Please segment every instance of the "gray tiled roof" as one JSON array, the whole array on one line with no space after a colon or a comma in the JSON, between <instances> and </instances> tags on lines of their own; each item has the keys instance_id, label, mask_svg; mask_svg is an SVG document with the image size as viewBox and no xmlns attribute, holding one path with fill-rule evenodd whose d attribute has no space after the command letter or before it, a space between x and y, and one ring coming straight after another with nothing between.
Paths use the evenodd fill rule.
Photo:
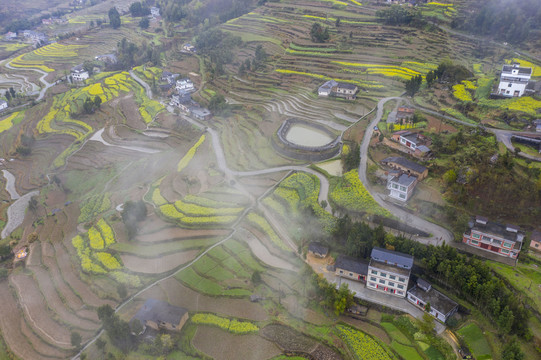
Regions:
<instances>
[{"instance_id":1,"label":"gray tiled roof","mask_svg":"<svg viewBox=\"0 0 541 360\"><path fill-rule=\"evenodd\" d=\"M402 174L398 177L395 176L395 177L391 179L391 182L397 183L404 186L408 187L417 180L417 177L412 175L404 174Z\"/></svg>"},{"instance_id":2,"label":"gray tiled roof","mask_svg":"<svg viewBox=\"0 0 541 360\"><path fill-rule=\"evenodd\" d=\"M409 160L402 157L388 157L381 161L382 163L387 164L392 162L402 166L405 168L412 170L419 173L423 173L426 169L426 167Z\"/></svg>"},{"instance_id":3,"label":"gray tiled roof","mask_svg":"<svg viewBox=\"0 0 541 360\"><path fill-rule=\"evenodd\" d=\"M320 254L324 256L327 255L328 251L329 251L328 247L327 247L320 243L316 242L311 242L309 245L308 250L314 253Z\"/></svg>"},{"instance_id":4,"label":"gray tiled roof","mask_svg":"<svg viewBox=\"0 0 541 360\"><path fill-rule=\"evenodd\" d=\"M406 254L402 253L381 248L376 247L372 249L371 258L377 261L393 265L394 264L407 269L411 269L414 260L413 256Z\"/></svg>"},{"instance_id":5,"label":"gray tiled roof","mask_svg":"<svg viewBox=\"0 0 541 360\"><path fill-rule=\"evenodd\" d=\"M347 83L338 83L338 87L350 90L354 90L358 88L356 85Z\"/></svg>"},{"instance_id":6,"label":"gray tiled roof","mask_svg":"<svg viewBox=\"0 0 541 360\"><path fill-rule=\"evenodd\" d=\"M515 67L512 65L504 65L502 69L502 72L508 73L512 73L513 68L514 69L518 69L518 73L522 75L531 75L532 71L532 68L524 67Z\"/></svg>"},{"instance_id":7,"label":"gray tiled roof","mask_svg":"<svg viewBox=\"0 0 541 360\"><path fill-rule=\"evenodd\" d=\"M425 303L430 303L431 308L436 310L441 313L445 315L449 314L458 304L440 292L432 288L428 291L425 291L415 285L414 287L408 290L408 294L411 294Z\"/></svg>"},{"instance_id":8,"label":"gray tiled roof","mask_svg":"<svg viewBox=\"0 0 541 360\"><path fill-rule=\"evenodd\" d=\"M339 255L336 260L335 267L353 272L358 274L362 274L366 275L368 271L368 263L362 260L351 257L344 255Z\"/></svg>"}]
</instances>

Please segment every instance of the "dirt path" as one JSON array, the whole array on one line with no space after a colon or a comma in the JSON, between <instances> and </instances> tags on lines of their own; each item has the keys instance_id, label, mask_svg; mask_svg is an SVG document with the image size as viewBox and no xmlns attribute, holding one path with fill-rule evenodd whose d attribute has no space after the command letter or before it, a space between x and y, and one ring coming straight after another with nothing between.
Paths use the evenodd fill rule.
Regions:
<instances>
[{"instance_id":1,"label":"dirt path","mask_svg":"<svg viewBox=\"0 0 541 360\"><path fill-rule=\"evenodd\" d=\"M7 170L2 170L3 175L6 179L6 184L5 188L11 197L12 200L16 200L20 198L20 196L17 191L15 185L15 179L14 175Z\"/></svg>"},{"instance_id":2,"label":"dirt path","mask_svg":"<svg viewBox=\"0 0 541 360\"><path fill-rule=\"evenodd\" d=\"M118 145L109 143L104 140L102 135L105 129L106 128L103 128L95 132L89 140L92 141L97 141L105 145L105 146L116 147L124 149L129 150L146 153L148 154L152 154L160 152L159 150L141 147L135 146Z\"/></svg>"},{"instance_id":3,"label":"dirt path","mask_svg":"<svg viewBox=\"0 0 541 360\"><path fill-rule=\"evenodd\" d=\"M3 239L11 234L17 227L21 225L24 219L26 209L32 196L38 195L40 190L36 190L31 192L24 195L17 200L8 208L7 212L8 220L1 234L1 238Z\"/></svg>"},{"instance_id":4,"label":"dirt path","mask_svg":"<svg viewBox=\"0 0 541 360\"><path fill-rule=\"evenodd\" d=\"M153 97L153 96L150 86L136 75L135 74L131 69L129 72L129 73L135 81L136 81L142 86L143 86L146 92L147 97L150 99L154 98Z\"/></svg>"},{"instance_id":5,"label":"dirt path","mask_svg":"<svg viewBox=\"0 0 541 360\"><path fill-rule=\"evenodd\" d=\"M46 81L45 78L47 77L48 73L44 71L38 69L32 68L28 67L30 68L24 68L24 70L26 70L35 71L43 75L39 79L45 86L40 92L38 97L35 101L39 101L44 97L47 90L54 85ZM12 67L10 64L11 60L7 63L4 63L4 66L9 69L17 71L21 71L22 69Z\"/></svg>"},{"instance_id":6,"label":"dirt path","mask_svg":"<svg viewBox=\"0 0 541 360\"><path fill-rule=\"evenodd\" d=\"M253 254L259 259L263 262L269 266L292 271L296 271L296 268L288 262L270 253L270 252L257 237L250 232L244 229L239 230L239 235L248 245Z\"/></svg>"}]
</instances>

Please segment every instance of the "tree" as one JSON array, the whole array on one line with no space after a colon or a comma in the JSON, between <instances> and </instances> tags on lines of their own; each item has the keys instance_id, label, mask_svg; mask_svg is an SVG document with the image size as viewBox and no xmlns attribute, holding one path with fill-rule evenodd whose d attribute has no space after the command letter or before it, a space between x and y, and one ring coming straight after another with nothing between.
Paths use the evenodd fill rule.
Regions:
<instances>
[{"instance_id":1,"label":"tree","mask_svg":"<svg viewBox=\"0 0 541 360\"><path fill-rule=\"evenodd\" d=\"M130 328L132 333L136 335L138 335L142 333L144 329L144 328L140 320L136 319L133 319L130 323Z\"/></svg>"},{"instance_id":2,"label":"tree","mask_svg":"<svg viewBox=\"0 0 541 360\"><path fill-rule=\"evenodd\" d=\"M453 169L449 169L443 176L443 180L449 185L451 185L455 183L457 179L457 175L455 171Z\"/></svg>"},{"instance_id":3,"label":"tree","mask_svg":"<svg viewBox=\"0 0 541 360\"><path fill-rule=\"evenodd\" d=\"M427 302L425 306L425 311L428 313L430 313L431 309L431 306L429 302Z\"/></svg>"},{"instance_id":4,"label":"tree","mask_svg":"<svg viewBox=\"0 0 541 360\"><path fill-rule=\"evenodd\" d=\"M502 359L505 360L521 360L525 359L525 355L522 351L520 347L520 345L515 337L513 337L511 341L505 345L505 346L502 353Z\"/></svg>"},{"instance_id":5,"label":"tree","mask_svg":"<svg viewBox=\"0 0 541 360\"><path fill-rule=\"evenodd\" d=\"M12 101L11 100L11 95L9 91L7 90L6 89L5 96L8 102Z\"/></svg>"},{"instance_id":6,"label":"tree","mask_svg":"<svg viewBox=\"0 0 541 360\"><path fill-rule=\"evenodd\" d=\"M412 76L409 81L408 79L405 84L406 94L412 97L418 92L421 86L422 82L422 77L423 76L420 75L416 76Z\"/></svg>"},{"instance_id":7,"label":"tree","mask_svg":"<svg viewBox=\"0 0 541 360\"><path fill-rule=\"evenodd\" d=\"M79 348L81 344L82 339L81 335L77 332L71 332L70 341L71 339L71 345L76 348Z\"/></svg>"},{"instance_id":8,"label":"tree","mask_svg":"<svg viewBox=\"0 0 541 360\"><path fill-rule=\"evenodd\" d=\"M328 27L323 28L320 24L316 22L312 26L310 32L310 36L313 42L317 42L320 43L324 42L329 39L329 36Z\"/></svg>"},{"instance_id":9,"label":"tree","mask_svg":"<svg viewBox=\"0 0 541 360\"><path fill-rule=\"evenodd\" d=\"M337 27L337 29L340 25L341 21L340 17L337 17L335 23L335 27Z\"/></svg>"},{"instance_id":10,"label":"tree","mask_svg":"<svg viewBox=\"0 0 541 360\"><path fill-rule=\"evenodd\" d=\"M8 277L9 272L8 269L4 268L0 268L0 280L2 280Z\"/></svg>"},{"instance_id":11,"label":"tree","mask_svg":"<svg viewBox=\"0 0 541 360\"><path fill-rule=\"evenodd\" d=\"M12 98L14 99L16 97L16 93L14 89L12 88L14 87L10 87L9 90L10 93Z\"/></svg>"},{"instance_id":12,"label":"tree","mask_svg":"<svg viewBox=\"0 0 541 360\"><path fill-rule=\"evenodd\" d=\"M121 20L120 15L116 7L112 7L109 11L108 13L109 21L113 29L118 29L121 25Z\"/></svg>"},{"instance_id":13,"label":"tree","mask_svg":"<svg viewBox=\"0 0 541 360\"><path fill-rule=\"evenodd\" d=\"M142 29L148 29L149 25L149 19L145 17L141 19L139 23L139 27Z\"/></svg>"},{"instance_id":14,"label":"tree","mask_svg":"<svg viewBox=\"0 0 541 360\"><path fill-rule=\"evenodd\" d=\"M106 341L105 341L100 338L99 337L96 341L96 345L99 350L103 352L103 349L104 351L106 345Z\"/></svg>"},{"instance_id":15,"label":"tree","mask_svg":"<svg viewBox=\"0 0 541 360\"><path fill-rule=\"evenodd\" d=\"M100 96L96 96L94 99L94 107L98 109L100 108L102 101L101 97Z\"/></svg>"},{"instance_id":16,"label":"tree","mask_svg":"<svg viewBox=\"0 0 541 360\"><path fill-rule=\"evenodd\" d=\"M261 283L262 279L261 276L261 272L259 271L254 271L251 278L253 284L255 285Z\"/></svg>"},{"instance_id":17,"label":"tree","mask_svg":"<svg viewBox=\"0 0 541 360\"><path fill-rule=\"evenodd\" d=\"M432 85L436 78L436 76L433 70L432 70L428 72L425 79L426 79L427 85L430 87Z\"/></svg>"},{"instance_id":18,"label":"tree","mask_svg":"<svg viewBox=\"0 0 541 360\"><path fill-rule=\"evenodd\" d=\"M131 14L132 17L139 17L146 16L150 14L150 9L142 4L141 2L135 2L130 5L129 10Z\"/></svg>"}]
</instances>

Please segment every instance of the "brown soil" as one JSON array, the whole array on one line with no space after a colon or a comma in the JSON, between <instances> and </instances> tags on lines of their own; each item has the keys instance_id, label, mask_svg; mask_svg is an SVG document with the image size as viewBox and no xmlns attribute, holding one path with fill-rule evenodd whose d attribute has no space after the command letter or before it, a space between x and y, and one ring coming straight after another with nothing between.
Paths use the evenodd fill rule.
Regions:
<instances>
[{"instance_id":1,"label":"brown soil","mask_svg":"<svg viewBox=\"0 0 541 360\"><path fill-rule=\"evenodd\" d=\"M192 341L193 345L199 350L217 360L235 360L239 359L239 354L242 354L242 359L246 360L253 359L269 359L282 353L275 344L256 335L237 335L231 334L217 328L206 326L199 326Z\"/></svg>"},{"instance_id":2,"label":"brown soil","mask_svg":"<svg viewBox=\"0 0 541 360\"><path fill-rule=\"evenodd\" d=\"M25 321L18 307L16 300L12 295L8 283L4 281L0 285L0 302L2 305L2 310L0 313L0 327L3 338L13 353L22 359L43 359L46 357L66 358L67 354L60 350L52 347L37 337L30 331L31 337L25 335L25 332L20 329L19 324L26 328Z\"/></svg>"},{"instance_id":3,"label":"brown soil","mask_svg":"<svg viewBox=\"0 0 541 360\"><path fill-rule=\"evenodd\" d=\"M79 274L79 269L71 263L71 260L69 255L64 248L61 243L58 242L53 244L56 254L56 260L61 272L63 278L70 287L72 289L83 299L86 304L96 308L102 305L108 304L114 306L113 302L109 300L103 300L90 290L89 286L80 279L76 274Z\"/></svg>"},{"instance_id":4,"label":"brown soil","mask_svg":"<svg viewBox=\"0 0 541 360\"><path fill-rule=\"evenodd\" d=\"M243 318L256 321L262 321L268 319L267 314L261 305L247 301L249 300L239 299L216 298L200 294L193 290L186 287L173 278L169 278L158 285L165 295L165 300L174 305L187 308L192 311L202 311L213 312L224 315L239 318ZM148 297L147 291L141 296Z\"/></svg>"},{"instance_id":5,"label":"brown soil","mask_svg":"<svg viewBox=\"0 0 541 360\"><path fill-rule=\"evenodd\" d=\"M140 273L151 274L160 274L172 270L181 265L187 263L195 258L199 252L199 250L191 250L189 251L181 252L162 256L157 258L147 259L131 255L121 255L122 263L123 261L125 267L131 271Z\"/></svg>"},{"instance_id":6,"label":"brown soil","mask_svg":"<svg viewBox=\"0 0 541 360\"><path fill-rule=\"evenodd\" d=\"M137 236L135 240L146 243L152 243L167 242L182 239L186 239L205 238L217 236L223 236L227 235L231 231L227 230L214 229L202 230L198 230L184 229L176 227L167 227L155 232Z\"/></svg>"},{"instance_id":7,"label":"brown soil","mask_svg":"<svg viewBox=\"0 0 541 360\"><path fill-rule=\"evenodd\" d=\"M80 318L68 309L58 294L50 275L47 271L40 267L28 267L34 274L38 286L46 300L48 307L54 314L53 316L58 316L61 321L73 326L78 329L84 339L86 335L91 336L91 330L97 329L99 325L95 322Z\"/></svg>"},{"instance_id":8,"label":"brown soil","mask_svg":"<svg viewBox=\"0 0 541 360\"><path fill-rule=\"evenodd\" d=\"M27 320L37 334L48 342L56 346L67 349L71 347L69 329L52 320L48 313L47 304L43 298L39 289L30 276L19 274L10 277L10 285L14 287L18 295L19 301L23 310Z\"/></svg>"},{"instance_id":9,"label":"brown soil","mask_svg":"<svg viewBox=\"0 0 541 360\"><path fill-rule=\"evenodd\" d=\"M427 129L426 130L430 132L442 132L446 131L450 133L454 133L458 130L447 122L443 122L437 118L425 114L426 117L428 121Z\"/></svg>"},{"instance_id":10,"label":"brown soil","mask_svg":"<svg viewBox=\"0 0 541 360\"><path fill-rule=\"evenodd\" d=\"M141 130L146 129L146 125L142 119L139 110L139 106L135 102L132 94L129 95L120 99L119 104L120 109L126 119L127 125L133 128Z\"/></svg>"}]
</instances>

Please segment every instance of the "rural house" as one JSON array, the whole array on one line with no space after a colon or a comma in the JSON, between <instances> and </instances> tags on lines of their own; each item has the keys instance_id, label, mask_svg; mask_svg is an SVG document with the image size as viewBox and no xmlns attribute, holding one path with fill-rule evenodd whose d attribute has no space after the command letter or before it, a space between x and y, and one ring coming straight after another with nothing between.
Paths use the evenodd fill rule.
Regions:
<instances>
[{"instance_id":1,"label":"rural house","mask_svg":"<svg viewBox=\"0 0 541 360\"><path fill-rule=\"evenodd\" d=\"M3 100L0 100L0 111L2 111L8 108L8 104L7 101Z\"/></svg>"},{"instance_id":2,"label":"rural house","mask_svg":"<svg viewBox=\"0 0 541 360\"><path fill-rule=\"evenodd\" d=\"M109 64L116 64L118 60L117 59L116 55L112 54L105 54L101 55L95 56L95 60L103 62Z\"/></svg>"},{"instance_id":3,"label":"rural house","mask_svg":"<svg viewBox=\"0 0 541 360\"><path fill-rule=\"evenodd\" d=\"M355 85L347 83L338 83L334 91L335 92L335 96L342 97L348 100L355 100L356 98L356 94L359 88Z\"/></svg>"},{"instance_id":4,"label":"rural house","mask_svg":"<svg viewBox=\"0 0 541 360\"><path fill-rule=\"evenodd\" d=\"M535 230L532 232L530 244L530 249L537 251L541 251L541 230Z\"/></svg>"},{"instance_id":5,"label":"rural house","mask_svg":"<svg viewBox=\"0 0 541 360\"><path fill-rule=\"evenodd\" d=\"M365 261L348 256L343 255L339 255L336 259L335 264L335 275L351 279L358 281L366 281L366 278L368 269L368 265Z\"/></svg>"},{"instance_id":6,"label":"rural house","mask_svg":"<svg viewBox=\"0 0 541 360\"><path fill-rule=\"evenodd\" d=\"M332 94L333 90L338 84L337 82L333 80L329 80L319 87L318 92L318 96L329 96Z\"/></svg>"},{"instance_id":7,"label":"rural house","mask_svg":"<svg viewBox=\"0 0 541 360\"><path fill-rule=\"evenodd\" d=\"M159 17L160 15L160 9L157 7L151 7L150 10L151 16L154 17Z\"/></svg>"},{"instance_id":8,"label":"rural house","mask_svg":"<svg viewBox=\"0 0 541 360\"><path fill-rule=\"evenodd\" d=\"M194 106L199 106L196 102L192 100L190 95L188 94L181 95L177 94L173 94L171 98L171 100L170 105L179 107L181 111L182 111L187 114L191 113L190 112L190 108Z\"/></svg>"},{"instance_id":9,"label":"rural house","mask_svg":"<svg viewBox=\"0 0 541 360\"><path fill-rule=\"evenodd\" d=\"M193 117L198 120L206 121L210 119L212 117L212 113L206 108L200 107L190 107L190 112L192 116Z\"/></svg>"},{"instance_id":10,"label":"rural house","mask_svg":"<svg viewBox=\"0 0 541 360\"><path fill-rule=\"evenodd\" d=\"M407 159L403 157L388 157L381 161L382 164L394 169L400 170L409 175L413 175L417 177L419 181L420 181L427 177L428 173L428 169L421 165Z\"/></svg>"},{"instance_id":11,"label":"rural house","mask_svg":"<svg viewBox=\"0 0 541 360\"><path fill-rule=\"evenodd\" d=\"M130 322L137 320L140 321L144 328L149 327L155 330L159 330L180 331L183 326L189 317L187 309L171 305L169 303L159 300L150 298L146 300L143 306L139 309Z\"/></svg>"},{"instance_id":12,"label":"rural house","mask_svg":"<svg viewBox=\"0 0 541 360\"><path fill-rule=\"evenodd\" d=\"M388 179L387 185L387 189L390 190L389 196L395 199L406 202L410 197L417 183L417 177L415 176L403 173L398 173L396 174L389 174Z\"/></svg>"},{"instance_id":13,"label":"rural house","mask_svg":"<svg viewBox=\"0 0 541 360\"><path fill-rule=\"evenodd\" d=\"M328 254L329 251L328 247L327 247L320 243L316 242L311 242L308 247L308 253L313 255L313 256L321 258L325 258Z\"/></svg>"},{"instance_id":14,"label":"rural house","mask_svg":"<svg viewBox=\"0 0 541 360\"><path fill-rule=\"evenodd\" d=\"M196 47L189 43L187 43L182 46L182 50L180 51L190 53L195 53L196 51Z\"/></svg>"},{"instance_id":15,"label":"rural house","mask_svg":"<svg viewBox=\"0 0 541 360\"><path fill-rule=\"evenodd\" d=\"M406 122L410 120L413 116L415 112L415 109L406 107L398 107L395 122L399 122L401 121Z\"/></svg>"},{"instance_id":16,"label":"rural house","mask_svg":"<svg viewBox=\"0 0 541 360\"><path fill-rule=\"evenodd\" d=\"M4 39L8 41L15 40L17 38L17 34L14 32L8 32L4 35Z\"/></svg>"},{"instance_id":17,"label":"rural house","mask_svg":"<svg viewBox=\"0 0 541 360\"><path fill-rule=\"evenodd\" d=\"M424 280L419 278L416 285L407 292L407 300L425 311L427 304L430 304L430 309L429 314L441 321L445 323L450 316L457 312L458 308L458 304L440 292L432 288L431 284Z\"/></svg>"},{"instance_id":18,"label":"rural house","mask_svg":"<svg viewBox=\"0 0 541 360\"><path fill-rule=\"evenodd\" d=\"M84 69L83 64L79 64L71 69L71 76L74 81L83 81L89 78L89 72Z\"/></svg>"},{"instance_id":19,"label":"rural house","mask_svg":"<svg viewBox=\"0 0 541 360\"><path fill-rule=\"evenodd\" d=\"M176 81L176 89L179 94L193 92L195 89L193 82L188 78L184 78Z\"/></svg>"},{"instance_id":20,"label":"rural house","mask_svg":"<svg viewBox=\"0 0 541 360\"><path fill-rule=\"evenodd\" d=\"M480 216L476 216L474 223L470 225L470 230L463 234L463 242L471 246L480 248L506 257L517 258L522 246L524 235L517 226L509 225L504 225L493 222L489 222L487 218Z\"/></svg>"},{"instance_id":21,"label":"rural house","mask_svg":"<svg viewBox=\"0 0 541 360\"><path fill-rule=\"evenodd\" d=\"M411 269L413 265L413 256L381 248L372 248L371 259L368 268L367 288L387 293L404 298L406 295Z\"/></svg>"},{"instance_id":22,"label":"rural house","mask_svg":"<svg viewBox=\"0 0 541 360\"><path fill-rule=\"evenodd\" d=\"M509 97L518 97L523 95L525 91L532 74L532 68L526 67L521 67L517 64L513 64L511 65L504 65L501 72L500 81L498 88L498 95Z\"/></svg>"}]
</instances>

